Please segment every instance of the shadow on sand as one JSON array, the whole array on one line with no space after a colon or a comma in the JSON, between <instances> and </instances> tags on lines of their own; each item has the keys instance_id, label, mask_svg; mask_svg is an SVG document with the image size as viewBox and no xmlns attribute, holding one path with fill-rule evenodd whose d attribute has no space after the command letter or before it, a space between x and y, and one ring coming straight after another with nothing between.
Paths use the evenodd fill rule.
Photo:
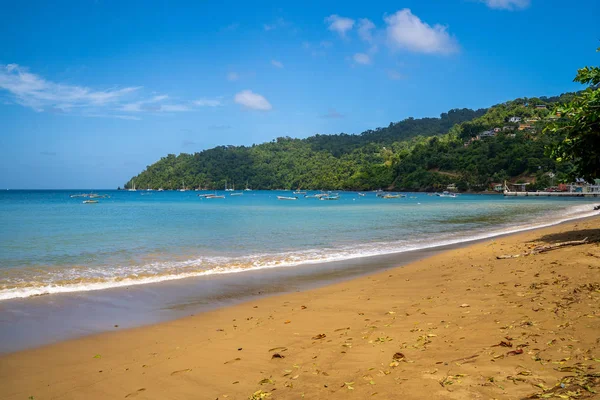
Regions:
<instances>
[{"instance_id":1,"label":"shadow on sand","mask_svg":"<svg viewBox=\"0 0 600 400\"><path fill-rule=\"evenodd\" d=\"M556 233L542 236L537 240L539 241L551 244L569 241L580 240L588 238L588 242L600 242L600 229L585 229L581 230L577 230L566 232Z\"/></svg>"}]
</instances>

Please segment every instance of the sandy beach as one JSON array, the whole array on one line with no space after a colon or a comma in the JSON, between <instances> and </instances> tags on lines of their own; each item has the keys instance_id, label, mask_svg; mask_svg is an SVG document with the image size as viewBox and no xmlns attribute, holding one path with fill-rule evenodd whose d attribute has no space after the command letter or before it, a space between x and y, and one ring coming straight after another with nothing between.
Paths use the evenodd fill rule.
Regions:
<instances>
[{"instance_id":1,"label":"sandy beach","mask_svg":"<svg viewBox=\"0 0 600 400\"><path fill-rule=\"evenodd\" d=\"M105 333L0 356L0 398L5 399L290 399L390 399L395 398L422 399L594 398L600 391L600 218L596 217L494 239L450 251L399 268L313 290L270 297L151 326ZM591 243L524 256L535 248L585 238ZM514 258L500 259L496 256L519 255Z\"/></svg>"}]
</instances>

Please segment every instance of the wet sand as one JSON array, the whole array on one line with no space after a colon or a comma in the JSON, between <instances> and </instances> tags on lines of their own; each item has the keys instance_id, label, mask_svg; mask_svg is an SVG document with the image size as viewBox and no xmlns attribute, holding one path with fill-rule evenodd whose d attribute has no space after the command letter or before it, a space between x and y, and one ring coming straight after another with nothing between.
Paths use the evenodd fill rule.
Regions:
<instances>
[{"instance_id":1,"label":"wet sand","mask_svg":"<svg viewBox=\"0 0 600 400\"><path fill-rule=\"evenodd\" d=\"M537 245L580 239L600 240L600 218L593 218L489 240L439 254L403 267L312 290L267 297L160 324L99 334L0 356L0 399L104 399L125 398L148 399L300 399L482 398L513 399L531 396L593 398L600 389L600 249L598 242L509 259L496 259L498 255L523 254Z\"/></svg>"}]
</instances>

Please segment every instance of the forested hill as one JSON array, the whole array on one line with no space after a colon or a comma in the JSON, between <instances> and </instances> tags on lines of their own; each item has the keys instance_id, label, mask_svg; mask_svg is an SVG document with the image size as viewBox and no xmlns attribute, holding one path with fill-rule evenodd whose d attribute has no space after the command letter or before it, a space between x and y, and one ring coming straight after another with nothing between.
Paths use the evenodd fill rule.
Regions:
<instances>
[{"instance_id":1,"label":"forested hill","mask_svg":"<svg viewBox=\"0 0 600 400\"><path fill-rule=\"evenodd\" d=\"M549 137L540 135L543 125L553 117L549 111L551 103L569 98L570 93L552 98L519 99L482 110L454 109L436 118L408 119L359 134L316 135L305 139L281 137L270 142L251 146L221 146L193 154L167 155L128 182L124 187L179 189L184 185L188 188L222 189L227 184L241 190L247 186L253 189L346 189L367 190L381 188L404 190L436 190L454 182L461 189L484 190L491 183L518 176L538 177L540 184L545 184L544 173L551 171L562 173L552 161L544 155L544 146ZM519 122L511 122L512 117L520 118Z\"/></svg>"}]
</instances>

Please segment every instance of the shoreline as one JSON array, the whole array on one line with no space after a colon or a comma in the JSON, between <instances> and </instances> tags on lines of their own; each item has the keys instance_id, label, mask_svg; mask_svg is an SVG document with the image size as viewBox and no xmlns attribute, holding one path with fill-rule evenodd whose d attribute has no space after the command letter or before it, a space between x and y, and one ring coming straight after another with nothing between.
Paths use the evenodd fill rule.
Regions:
<instances>
[{"instance_id":1,"label":"shoreline","mask_svg":"<svg viewBox=\"0 0 600 400\"><path fill-rule=\"evenodd\" d=\"M335 257L322 259L311 259L293 262L269 264L247 268L240 267L221 269L213 269L182 273L174 275L166 274L133 279L126 278L110 281L81 283L58 287L53 285L37 287L20 288L14 293L0 292L0 305L6 300L25 299L40 296L74 293L82 293L108 290L118 288L127 288L133 286L146 285L209 276L214 276L282 268L286 268L317 264L323 264L335 262L347 262L352 260L401 254L416 251L426 251L432 249L455 245L462 246L482 240L552 226L563 223L592 217L598 214L591 203L584 205L590 207L589 211L581 211L576 214L565 214L550 222L541 222L537 220L530 221L526 224L518 225L514 228L503 227L503 229L484 233L479 231L471 232L467 237L458 237L439 241L431 245L427 245L416 248L411 248L412 244L402 249L380 250L370 253L366 253L339 255ZM470 233L466 231L460 233Z\"/></svg>"},{"instance_id":2,"label":"shoreline","mask_svg":"<svg viewBox=\"0 0 600 400\"><path fill-rule=\"evenodd\" d=\"M260 389L276 398L346 398L350 393L357 397L391 398L400 394L413 398L462 398L470 396L505 398L522 397L549 387L566 374L552 367L579 363L593 366L600 353L596 339L600 329L598 303L600 288L600 250L597 243L565 248L534 256L496 261L496 255L521 253L531 248L530 242L550 243L587 235L600 240L599 216L480 241L392 269L306 291L271 296L167 322L120 331L103 333L0 356L0 398L112 398L137 396L141 398L246 398ZM503 340L513 348L495 345Z\"/></svg>"},{"instance_id":3,"label":"shoreline","mask_svg":"<svg viewBox=\"0 0 600 400\"><path fill-rule=\"evenodd\" d=\"M65 341L112 331L117 324L121 329L137 328L172 321L195 314L211 311L266 297L311 290L367 276L406 265L437 254L520 233L592 218L598 213L593 211L571 218L561 219L540 225L518 227L511 231L494 232L452 241L423 246L417 249L330 261L302 264L290 267L285 266L254 269L231 273L195 276L144 284L69 293L62 293L11 299L0 301L0 322L6 326L0 333L0 355L31 349Z\"/></svg>"}]
</instances>

